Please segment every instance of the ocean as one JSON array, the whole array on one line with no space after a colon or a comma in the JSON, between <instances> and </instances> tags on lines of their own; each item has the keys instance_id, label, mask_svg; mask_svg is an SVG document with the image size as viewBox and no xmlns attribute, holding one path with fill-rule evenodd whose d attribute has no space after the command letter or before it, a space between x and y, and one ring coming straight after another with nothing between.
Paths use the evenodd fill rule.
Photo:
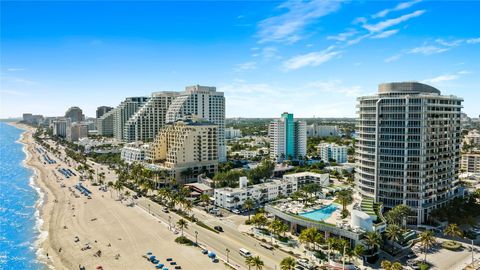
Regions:
<instances>
[{"instance_id":1,"label":"ocean","mask_svg":"<svg viewBox=\"0 0 480 270\"><path fill-rule=\"evenodd\" d=\"M31 270L46 269L46 266L37 260L38 244L41 234L39 230L41 223L39 216L38 206L42 203L43 198L38 188L33 185L34 174L33 170L26 168L23 163L26 155L23 151L23 145L17 142L20 136L23 131L19 129L2 122L0 122L0 269L4 270L17 269L26 269Z\"/></svg>"}]
</instances>

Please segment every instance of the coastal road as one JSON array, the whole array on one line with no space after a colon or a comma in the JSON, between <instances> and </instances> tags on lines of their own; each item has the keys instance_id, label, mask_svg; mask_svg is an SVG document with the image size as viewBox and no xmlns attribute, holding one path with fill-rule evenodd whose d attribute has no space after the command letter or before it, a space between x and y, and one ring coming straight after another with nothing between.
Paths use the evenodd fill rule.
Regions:
<instances>
[{"instance_id":1,"label":"coastal road","mask_svg":"<svg viewBox=\"0 0 480 270\"><path fill-rule=\"evenodd\" d=\"M252 252L254 256L259 256L265 264L263 269L278 269L281 260L290 255L282 251L278 250L270 251L260 246L256 240L239 232L232 224L227 224L219 220L214 222L211 216L207 215L200 216L196 211L195 217L212 227L216 225L222 226L224 232L218 234L199 226L194 223L189 222L188 229L183 230L193 241L195 238L195 231L198 231L198 241L201 246L206 246L208 250L213 250L219 256L224 259L226 258L226 249L230 249L229 256L230 263L239 266L243 269L246 269L245 260L239 253L239 248L245 248ZM171 225L174 226L178 220L182 217L173 212L165 213L162 211L163 207L145 198L139 198L136 202L138 206L144 209L148 214L149 208L151 214L163 221L165 224L169 224L169 219Z\"/></svg>"},{"instance_id":2,"label":"coastal road","mask_svg":"<svg viewBox=\"0 0 480 270\"><path fill-rule=\"evenodd\" d=\"M212 227L217 225L222 226L224 232L218 234L199 226L196 224L189 222L189 228L183 231L194 241L196 230L198 233L198 241L200 245L204 246L209 250L213 250L217 255L226 260L226 249L230 250L228 255L230 263L244 269L248 268L245 264L245 258L239 254L239 248L247 248L255 256L259 256L264 263L264 269L275 269L279 268L279 264L282 259L290 255L277 249L271 251L260 246L258 241L240 232L235 224L226 219L222 220L216 217L204 213L197 209L193 209L195 216L206 224ZM173 212L167 213L162 212L163 207L143 197L136 200L137 205L145 210L147 215L150 203L150 212L166 224L169 224L169 216L172 217L170 221L173 227L178 220L182 217ZM106 181L115 181L117 177L114 172L104 165L88 161L88 163L96 170L106 172ZM61 151L64 157L64 147L60 146ZM168 226L166 226L164 230L168 230Z\"/></svg>"}]
</instances>

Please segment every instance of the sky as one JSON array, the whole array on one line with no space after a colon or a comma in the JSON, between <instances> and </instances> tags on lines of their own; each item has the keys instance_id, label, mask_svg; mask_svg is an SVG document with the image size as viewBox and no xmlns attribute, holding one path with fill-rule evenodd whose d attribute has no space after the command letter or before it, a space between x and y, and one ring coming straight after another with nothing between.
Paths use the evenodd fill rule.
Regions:
<instances>
[{"instance_id":1,"label":"sky","mask_svg":"<svg viewBox=\"0 0 480 270\"><path fill-rule=\"evenodd\" d=\"M197 84L216 87L226 95L226 117L277 117L286 110L298 117L355 117L356 97L375 93L379 83L398 81L420 81L436 87L444 94L464 97L464 112L473 117L480 115L480 15L480 1L428 1L424 0L388 1L327 1L321 0L259 1L56 1L1 1L0 82L0 118L20 116L24 112L60 117L71 106L80 106L86 115L94 117L97 106L116 106L127 96L147 96L156 91L182 91L185 86Z\"/></svg>"}]
</instances>

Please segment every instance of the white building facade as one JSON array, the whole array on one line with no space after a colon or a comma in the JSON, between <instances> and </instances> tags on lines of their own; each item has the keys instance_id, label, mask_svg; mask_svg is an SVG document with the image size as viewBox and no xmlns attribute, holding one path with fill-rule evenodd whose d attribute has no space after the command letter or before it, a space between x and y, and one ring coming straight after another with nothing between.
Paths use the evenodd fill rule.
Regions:
<instances>
[{"instance_id":1,"label":"white building facade","mask_svg":"<svg viewBox=\"0 0 480 270\"><path fill-rule=\"evenodd\" d=\"M338 126L324 125L320 125L316 123L312 124L307 126L307 137L321 137L338 136L339 134L339 130Z\"/></svg>"},{"instance_id":2,"label":"white building facade","mask_svg":"<svg viewBox=\"0 0 480 270\"><path fill-rule=\"evenodd\" d=\"M132 115L133 115L148 101L149 97L129 97L119 104L113 111L113 132L114 138L120 141L124 140L124 129L125 125Z\"/></svg>"},{"instance_id":3,"label":"white building facade","mask_svg":"<svg viewBox=\"0 0 480 270\"><path fill-rule=\"evenodd\" d=\"M318 153L320 157L324 162L328 162L331 160L335 160L335 162L339 163L343 163L347 162L347 150L348 150L347 146L338 145L333 143L322 143L317 146Z\"/></svg>"},{"instance_id":4,"label":"white building facade","mask_svg":"<svg viewBox=\"0 0 480 270\"><path fill-rule=\"evenodd\" d=\"M122 148L121 153L121 159L128 164L131 164L137 162L142 162L146 160L148 153L149 149L149 145L148 144L144 144L141 142L134 142L126 145Z\"/></svg>"},{"instance_id":5,"label":"white building facade","mask_svg":"<svg viewBox=\"0 0 480 270\"><path fill-rule=\"evenodd\" d=\"M164 126L166 122L166 116L168 108L174 99L178 96L178 92L162 91L164 92L154 92L149 99L125 124L123 137L125 142L142 141L152 141L158 133Z\"/></svg>"},{"instance_id":6,"label":"white building facade","mask_svg":"<svg viewBox=\"0 0 480 270\"><path fill-rule=\"evenodd\" d=\"M418 224L426 222L431 211L445 205L458 194L458 177L460 166L460 117L463 99L455 96L442 95L438 89L424 84L414 82L384 83L379 86L378 95L358 97L358 114L357 127L358 137L356 145L356 173L355 177L358 190L363 197L371 198L382 203L386 209L402 204L409 206L416 214L407 221Z\"/></svg>"}]
</instances>

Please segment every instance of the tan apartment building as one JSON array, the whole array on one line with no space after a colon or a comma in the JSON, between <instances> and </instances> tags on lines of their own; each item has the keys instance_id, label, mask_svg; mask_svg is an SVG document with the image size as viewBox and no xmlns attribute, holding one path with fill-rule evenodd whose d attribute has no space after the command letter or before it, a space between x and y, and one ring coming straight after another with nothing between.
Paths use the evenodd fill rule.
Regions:
<instances>
[{"instance_id":1,"label":"tan apartment building","mask_svg":"<svg viewBox=\"0 0 480 270\"><path fill-rule=\"evenodd\" d=\"M463 172L480 173L480 153L464 153L466 154L462 154L461 163L461 169Z\"/></svg>"},{"instance_id":2,"label":"tan apartment building","mask_svg":"<svg viewBox=\"0 0 480 270\"><path fill-rule=\"evenodd\" d=\"M160 132L155 139L150 149L149 158L159 168L168 171L171 177L174 177L178 183L188 183L196 180L198 175L202 173L216 173L218 166L218 126L209 122L197 120L181 120L166 125Z\"/></svg>"}]
</instances>

